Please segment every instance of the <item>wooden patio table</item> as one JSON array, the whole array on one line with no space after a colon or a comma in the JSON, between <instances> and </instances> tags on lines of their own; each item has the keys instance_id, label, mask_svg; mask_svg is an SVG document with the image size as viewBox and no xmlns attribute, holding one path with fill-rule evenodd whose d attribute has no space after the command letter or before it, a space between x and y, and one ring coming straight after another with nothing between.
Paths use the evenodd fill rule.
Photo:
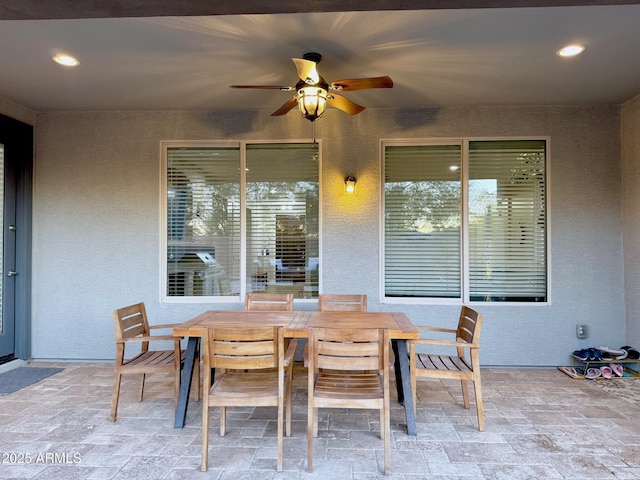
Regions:
<instances>
[{"instance_id":1,"label":"wooden patio table","mask_svg":"<svg viewBox=\"0 0 640 480\"><path fill-rule=\"evenodd\" d=\"M185 424L191 381L200 339L205 336L208 328L243 326L251 325L260 326L284 326L284 338L297 339L307 339L309 328L382 328L388 330L395 356L394 368L396 376L396 384L399 402L404 404L408 435L416 435L416 422L411 391L408 355L406 340L419 338L419 331L404 313L394 312L315 312L305 311L281 312L231 310L207 311L173 328L173 335L188 337L187 352L183 369L178 404L176 410L174 428L183 428Z\"/></svg>"}]
</instances>

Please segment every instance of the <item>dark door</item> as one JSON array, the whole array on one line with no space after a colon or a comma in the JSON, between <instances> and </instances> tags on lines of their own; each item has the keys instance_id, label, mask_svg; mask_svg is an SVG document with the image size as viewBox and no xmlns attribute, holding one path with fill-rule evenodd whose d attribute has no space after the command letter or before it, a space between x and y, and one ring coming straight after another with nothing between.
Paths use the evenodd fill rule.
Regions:
<instances>
[{"instance_id":1,"label":"dark door","mask_svg":"<svg viewBox=\"0 0 640 480\"><path fill-rule=\"evenodd\" d=\"M0 114L0 203L0 224L3 233L0 240L0 363L20 354L25 359L29 352L27 336L29 309L24 300L28 297L30 273L30 262L29 258L31 231L30 220L31 216L30 207L31 177L33 150L33 130L31 126Z\"/></svg>"}]
</instances>

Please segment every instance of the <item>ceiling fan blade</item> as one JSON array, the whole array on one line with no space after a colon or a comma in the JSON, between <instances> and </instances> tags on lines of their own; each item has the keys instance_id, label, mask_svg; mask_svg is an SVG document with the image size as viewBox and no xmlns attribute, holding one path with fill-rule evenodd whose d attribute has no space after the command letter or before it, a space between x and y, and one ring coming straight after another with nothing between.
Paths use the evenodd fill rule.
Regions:
<instances>
[{"instance_id":1,"label":"ceiling fan blade","mask_svg":"<svg viewBox=\"0 0 640 480\"><path fill-rule=\"evenodd\" d=\"M393 88L393 80L388 76L377 77L356 79L348 79L336 81L331 83L330 88L339 91L350 91L375 88Z\"/></svg>"},{"instance_id":2,"label":"ceiling fan blade","mask_svg":"<svg viewBox=\"0 0 640 480\"><path fill-rule=\"evenodd\" d=\"M335 94L333 94L327 97L327 103L331 106L339 109L351 115L355 115L365 110L365 107L357 104L346 98Z\"/></svg>"},{"instance_id":3,"label":"ceiling fan blade","mask_svg":"<svg viewBox=\"0 0 640 480\"><path fill-rule=\"evenodd\" d=\"M297 71L299 78L308 84L312 85L318 83L320 79L316 66L316 62L304 59L298 58L292 58L292 60L296 66Z\"/></svg>"},{"instance_id":4,"label":"ceiling fan blade","mask_svg":"<svg viewBox=\"0 0 640 480\"><path fill-rule=\"evenodd\" d=\"M279 86L259 85L230 85L230 88L245 89L265 89L285 91L290 91L294 90L294 87L288 86Z\"/></svg>"},{"instance_id":5,"label":"ceiling fan blade","mask_svg":"<svg viewBox=\"0 0 640 480\"><path fill-rule=\"evenodd\" d=\"M287 113L298 105L296 96L291 98L286 102L277 110L270 115L272 116L278 116L283 115Z\"/></svg>"}]
</instances>

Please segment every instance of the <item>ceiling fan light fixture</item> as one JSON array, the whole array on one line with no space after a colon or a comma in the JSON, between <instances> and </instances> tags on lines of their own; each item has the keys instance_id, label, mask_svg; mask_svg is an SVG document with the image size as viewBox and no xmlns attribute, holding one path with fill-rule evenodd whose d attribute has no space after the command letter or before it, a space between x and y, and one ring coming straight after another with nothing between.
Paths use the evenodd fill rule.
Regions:
<instances>
[{"instance_id":1,"label":"ceiling fan light fixture","mask_svg":"<svg viewBox=\"0 0 640 480\"><path fill-rule=\"evenodd\" d=\"M304 117L313 122L323 114L326 108L326 105L328 93L327 89L317 85L304 86L297 91L298 95L297 99L299 108Z\"/></svg>"},{"instance_id":2,"label":"ceiling fan light fixture","mask_svg":"<svg viewBox=\"0 0 640 480\"><path fill-rule=\"evenodd\" d=\"M232 88L277 90L282 91L295 91L296 93L270 115L279 116L287 114L297 106L304 117L313 122L318 118L322 116L327 106L341 110L350 115L355 115L363 111L365 107L357 104L342 95L330 94L330 90L345 92L376 88L393 88L393 80L388 76L383 76L366 78L346 79L336 81L329 83L317 72L317 65L322 57L319 53L307 52L300 58L292 58L293 63L295 64L299 80L294 86L262 85L231 85Z\"/></svg>"}]
</instances>

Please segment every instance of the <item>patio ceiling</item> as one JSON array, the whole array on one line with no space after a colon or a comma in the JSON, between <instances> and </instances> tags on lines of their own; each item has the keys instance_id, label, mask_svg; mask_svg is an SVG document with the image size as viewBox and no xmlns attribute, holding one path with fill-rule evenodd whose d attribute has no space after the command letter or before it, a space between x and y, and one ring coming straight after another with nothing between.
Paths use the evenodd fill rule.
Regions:
<instances>
[{"instance_id":1,"label":"patio ceiling","mask_svg":"<svg viewBox=\"0 0 640 480\"><path fill-rule=\"evenodd\" d=\"M489 105L564 105L619 104L640 94L640 62L633 61L640 49L640 2L610 1L551 2L542 0L502 1L360 1L270 2L267 8L261 1L205 2L196 0L177 2L130 1L44 2L37 0L12 0L0 5L0 56L2 63L0 95L38 111L78 110L265 109L270 113L287 100L292 93L260 90L229 90L231 84L294 85L297 79L291 59L311 50L324 55L318 69L328 81L390 74L395 84L392 90L369 90L345 94L348 98L369 108L397 107L402 108ZM50 56L62 50L79 57L81 64L70 71L53 63ZM577 58L561 59L554 52L571 41L584 44L587 50Z\"/></svg>"}]
</instances>

